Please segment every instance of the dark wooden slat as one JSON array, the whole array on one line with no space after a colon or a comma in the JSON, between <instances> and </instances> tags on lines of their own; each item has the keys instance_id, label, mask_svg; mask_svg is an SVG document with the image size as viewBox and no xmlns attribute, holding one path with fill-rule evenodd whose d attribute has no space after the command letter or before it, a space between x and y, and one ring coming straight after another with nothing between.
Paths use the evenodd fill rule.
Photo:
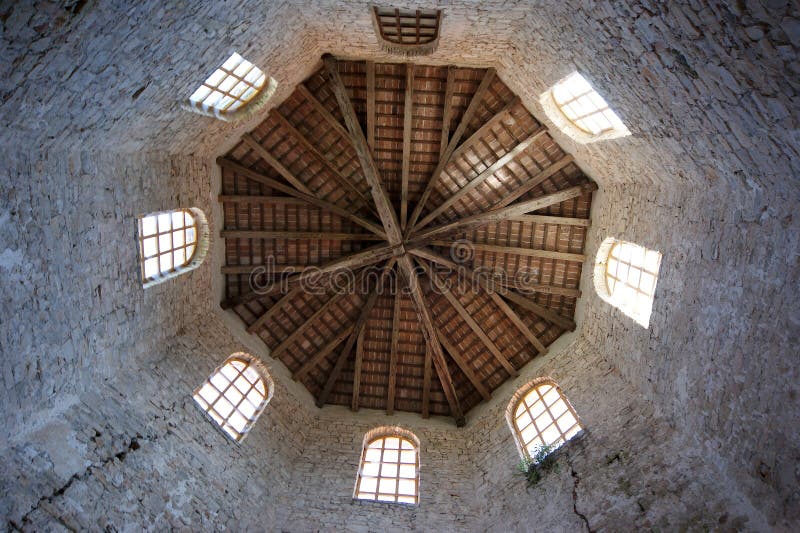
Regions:
<instances>
[{"instance_id":1,"label":"dark wooden slat","mask_svg":"<svg viewBox=\"0 0 800 533\"><path fill-rule=\"evenodd\" d=\"M333 56L325 55L323 59L331 88L336 98L348 129L354 147L357 153L366 179L370 186L374 203L380 218L388 240L390 244L399 244L403 241L397 217L381 180L349 96L339 73L336 60Z\"/></svg>"},{"instance_id":2,"label":"dark wooden slat","mask_svg":"<svg viewBox=\"0 0 800 533\"><path fill-rule=\"evenodd\" d=\"M499 222L517 216L541 209L557 204L593 191L597 189L597 185L593 182L582 185L575 186L550 194L509 206L466 217L459 220L430 228L413 234L412 243L417 244L425 244L439 237L489 223Z\"/></svg>"},{"instance_id":3,"label":"dark wooden slat","mask_svg":"<svg viewBox=\"0 0 800 533\"><path fill-rule=\"evenodd\" d=\"M376 113L375 80L375 62L367 60L366 63L366 73L367 95L366 107L367 119L367 142L370 149L374 151L375 145Z\"/></svg>"},{"instance_id":4,"label":"dark wooden slat","mask_svg":"<svg viewBox=\"0 0 800 533\"><path fill-rule=\"evenodd\" d=\"M292 300L305 289L302 285L298 285L298 286L289 291L275 303L265 312L256 319L256 321L246 328L249 333L253 333L257 331L287 303L292 301Z\"/></svg>"},{"instance_id":5,"label":"dark wooden slat","mask_svg":"<svg viewBox=\"0 0 800 533\"><path fill-rule=\"evenodd\" d=\"M319 317L328 312L344 298L348 294L344 293L340 293L334 295L328 300L315 312L299 326L273 350L271 352L272 358L277 358L301 336L307 327L314 323Z\"/></svg>"},{"instance_id":6,"label":"dark wooden slat","mask_svg":"<svg viewBox=\"0 0 800 533\"><path fill-rule=\"evenodd\" d=\"M354 326L351 324L346 326L330 341L317 353L305 363L301 367L298 371L293 374L292 379L297 381L303 378L309 371L315 367L333 351L347 336L351 334Z\"/></svg>"},{"instance_id":7,"label":"dark wooden slat","mask_svg":"<svg viewBox=\"0 0 800 533\"><path fill-rule=\"evenodd\" d=\"M451 66L447 70L447 74L444 99L443 104L443 120L441 133L441 137L439 158L442 159L449 144L450 124L452 117L453 110L452 101L455 90L455 76L456 68Z\"/></svg>"},{"instance_id":8,"label":"dark wooden slat","mask_svg":"<svg viewBox=\"0 0 800 533\"><path fill-rule=\"evenodd\" d=\"M424 362L422 401L422 418L429 418L430 414L430 395L432 366L432 352L430 346L429 347L426 342L426 350Z\"/></svg>"},{"instance_id":9,"label":"dark wooden slat","mask_svg":"<svg viewBox=\"0 0 800 533\"><path fill-rule=\"evenodd\" d=\"M310 92L304 84L299 84L297 87L298 92L306 99L331 127L342 137L349 141L350 141L350 136L347 130L323 104Z\"/></svg>"},{"instance_id":10,"label":"dark wooden slat","mask_svg":"<svg viewBox=\"0 0 800 533\"><path fill-rule=\"evenodd\" d=\"M414 227L444 167L449 160L451 155L458 145L464 132L468 126L495 77L495 70L492 68L488 68L478 88L474 94L467 109L462 117L461 121L449 142L447 148L438 163L422 195L413 212L408 224L407 233Z\"/></svg>"},{"instance_id":11,"label":"dark wooden slat","mask_svg":"<svg viewBox=\"0 0 800 533\"><path fill-rule=\"evenodd\" d=\"M329 211L350 220L377 235L385 237L385 234L381 228L369 221L351 212L346 209L308 194L304 193L270 178L261 173L248 168L235 161L221 157L216 160L217 164L222 167L230 169L246 178L263 184L284 193L303 200L308 203Z\"/></svg>"},{"instance_id":12,"label":"dark wooden slat","mask_svg":"<svg viewBox=\"0 0 800 533\"><path fill-rule=\"evenodd\" d=\"M573 162L573 155L565 155L561 159L545 168L495 204L492 209L508 206L522 196L564 168L569 164Z\"/></svg>"},{"instance_id":13,"label":"dark wooden slat","mask_svg":"<svg viewBox=\"0 0 800 533\"><path fill-rule=\"evenodd\" d=\"M507 220L539 224L564 225L571 226L590 227L591 223L589 219L541 215L518 215L520 216L511 217Z\"/></svg>"}]
</instances>

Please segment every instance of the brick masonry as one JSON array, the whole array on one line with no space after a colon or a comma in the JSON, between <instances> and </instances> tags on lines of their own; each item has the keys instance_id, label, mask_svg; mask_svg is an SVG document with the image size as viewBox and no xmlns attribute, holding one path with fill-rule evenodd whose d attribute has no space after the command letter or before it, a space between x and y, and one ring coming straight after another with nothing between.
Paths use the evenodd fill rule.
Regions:
<instances>
[{"instance_id":1,"label":"brick masonry","mask_svg":"<svg viewBox=\"0 0 800 533\"><path fill-rule=\"evenodd\" d=\"M631 137L581 146L551 131L601 187L594 204L587 256L608 236L630 240L664 253L650 328L642 328L593 294L590 261L585 266L578 329L472 412L462 430L442 420L314 407L311 399L261 347L217 307L219 257L211 256L194 272L144 291L138 283L135 215L176 206L198 206L208 214L213 236L217 234L213 157L255 123L227 124L180 111L177 102L234 49L263 66L279 82L276 103L318 65L321 54L392 60L377 47L365 1L262 2L241 0L196 4L59 2L0 6L5 59L0 64L0 270L3 276L1 321L3 426L0 510L8 526L26 529L220 528L293 531L410 529L483 531L671 529L795 530L800 520L800 408L796 359L798 340L798 121L800 12L787 2L560 2L534 6L526 2L432 2L445 11L439 49L421 62L493 66L536 116L548 125L538 99L554 82L578 68L604 95L632 132ZM537 375L550 375L563 387L588 430L565 450L557 470L530 491L514 470L519 458L503 413L516 388ZM231 445L192 404L191 391L228 354L243 349L265 360L276 382L276 396L242 446ZM422 440L421 504L413 508L355 501L351 498L363 433L387 422L409 428Z\"/></svg>"}]
</instances>

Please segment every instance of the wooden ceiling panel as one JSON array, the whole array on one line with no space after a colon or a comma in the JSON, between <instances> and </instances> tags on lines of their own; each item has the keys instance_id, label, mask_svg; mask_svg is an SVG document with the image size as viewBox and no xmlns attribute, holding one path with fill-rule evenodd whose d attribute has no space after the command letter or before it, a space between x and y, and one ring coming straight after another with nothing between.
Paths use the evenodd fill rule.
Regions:
<instances>
[{"instance_id":1,"label":"wooden ceiling panel","mask_svg":"<svg viewBox=\"0 0 800 533\"><path fill-rule=\"evenodd\" d=\"M398 411L451 416L462 426L466 414L566 331L573 329L593 187L590 181L492 69L326 60L326 65L312 75L218 161L222 169L222 189L225 295L222 305L238 315L251 333L258 335L294 377L314 395L318 405L333 404L384 411L390 416ZM358 288L341 290L348 280ZM310 291L311 282L324 291Z\"/></svg>"}]
</instances>

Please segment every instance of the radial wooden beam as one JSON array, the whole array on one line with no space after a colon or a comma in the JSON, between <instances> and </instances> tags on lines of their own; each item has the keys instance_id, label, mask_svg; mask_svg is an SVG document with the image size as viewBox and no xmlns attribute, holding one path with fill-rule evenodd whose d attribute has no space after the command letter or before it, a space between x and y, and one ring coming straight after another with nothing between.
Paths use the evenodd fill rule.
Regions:
<instances>
[{"instance_id":1,"label":"radial wooden beam","mask_svg":"<svg viewBox=\"0 0 800 533\"><path fill-rule=\"evenodd\" d=\"M303 378L306 374L320 363L324 359L334 351L336 347L342 343L352 332L354 326L353 324L349 324L339 331L333 339L327 343L311 358L307 361L293 374L292 379L298 381Z\"/></svg>"},{"instance_id":2,"label":"radial wooden beam","mask_svg":"<svg viewBox=\"0 0 800 533\"><path fill-rule=\"evenodd\" d=\"M335 259L320 266L311 267L290 277L283 283L273 283L268 290L248 293L225 301L220 305L225 309L251 301L263 296L273 294L281 289L282 285L290 286L307 281L313 277L348 269L352 270L382 261L404 252L400 249L389 245L376 245L370 248Z\"/></svg>"},{"instance_id":3,"label":"radial wooden beam","mask_svg":"<svg viewBox=\"0 0 800 533\"><path fill-rule=\"evenodd\" d=\"M249 133L245 133L242 137L242 141L260 157L272 167L289 183L296 189L308 195L315 196L313 192L298 178L265 148Z\"/></svg>"},{"instance_id":4,"label":"radial wooden beam","mask_svg":"<svg viewBox=\"0 0 800 533\"><path fill-rule=\"evenodd\" d=\"M484 384L480 380L473 369L469 365L462 355L458 347L450 343L443 331L437 327L438 339L441 344L449 354L479 393L485 400L491 399L491 394Z\"/></svg>"},{"instance_id":5,"label":"radial wooden beam","mask_svg":"<svg viewBox=\"0 0 800 533\"><path fill-rule=\"evenodd\" d=\"M409 229L414 227L435 185L442 170L449 160L451 155L458 145L462 137L474 115L477 111L483 98L494 80L495 72L494 68L488 68L478 88L474 94L467 109L462 117L458 127L453 134L444 153L440 159L422 195L413 212L408 224Z\"/></svg>"},{"instance_id":6,"label":"radial wooden beam","mask_svg":"<svg viewBox=\"0 0 800 533\"><path fill-rule=\"evenodd\" d=\"M520 104L520 98L516 96L496 113L465 140L456 147L450 155L448 162L452 161L472 146L483 141L487 133L494 129L501 122L507 118L514 107Z\"/></svg>"},{"instance_id":7,"label":"radial wooden beam","mask_svg":"<svg viewBox=\"0 0 800 533\"><path fill-rule=\"evenodd\" d=\"M520 215L507 219L514 221L541 224L564 225L584 227L590 227L591 223L589 219L566 217L543 215Z\"/></svg>"},{"instance_id":8,"label":"radial wooden beam","mask_svg":"<svg viewBox=\"0 0 800 533\"><path fill-rule=\"evenodd\" d=\"M511 150L505 154L479 174L423 218L416 225L417 228L424 227L444 212L451 206L495 174L499 170L505 166L548 131L544 128L540 128L519 143Z\"/></svg>"},{"instance_id":9,"label":"radial wooden beam","mask_svg":"<svg viewBox=\"0 0 800 533\"><path fill-rule=\"evenodd\" d=\"M378 170L373 159L346 88L338 71L336 59L330 55L324 55L323 60L331 88L337 100L366 179L370 187L374 203L381 220L385 233L390 244L400 244L403 240L396 214L379 176Z\"/></svg>"},{"instance_id":10,"label":"radial wooden beam","mask_svg":"<svg viewBox=\"0 0 800 533\"><path fill-rule=\"evenodd\" d=\"M226 195L220 194L217 198L220 203L246 203L264 205L296 205L309 206L308 202L295 197L281 196L249 195Z\"/></svg>"},{"instance_id":11,"label":"radial wooden beam","mask_svg":"<svg viewBox=\"0 0 800 533\"><path fill-rule=\"evenodd\" d=\"M550 310L507 288L501 289L491 283L487 277L476 272L465 265L456 263L432 250L425 248L417 248L409 250L413 255L439 264L447 267L454 271L460 271L488 294L493 295L499 294L506 299L513 302L530 311L542 318L567 330L575 330L575 322ZM531 342L538 347L544 348L543 344L538 340ZM494 302L498 301L493 297Z\"/></svg>"},{"instance_id":12,"label":"radial wooden beam","mask_svg":"<svg viewBox=\"0 0 800 533\"><path fill-rule=\"evenodd\" d=\"M278 345L275 349L271 351L271 356L276 359L297 340L302 335L306 328L312 324L321 316L328 312L342 300L347 295L344 291L332 296L316 311L301 324L294 329L291 334Z\"/></svg>"},{"instance_id":13,"label":"radial wooden beam","mask_svg":"<svg viewBox=\"0 0 800 533\"><path fill-rule=\"evenodd\" d=\"M447 300L460 317L481 341L487 349L511 376L519 376L518 370L514 367L497 346L488 336L480 325L473 319L471 315L461 303L458 298L441 279L436 272L432 269L424 262L420 261L419 263L433 282L439 291Z\"/></svg>"},{"instance_id":14,"label":"radial wooden beam","mask_svg":"<svg viewBox=\"0 0 800 533\"><path fill-rule=\"evenodd\" d=\"M364 337L366 329L363 327L356 341L356 350L354 370L354 377L352 393L351 410L355 411L359 411L360 387L364 350Z\"/></svg>"},{"instance_id":15,"label":"radial wooden beam","mask_svg":"<svg viewBox=\"0 0 800 533\"><path fill-rule=\"evenodd\" d=\"M596 190L598 185L591 182L583 185L575 186L550 194L509 206L462 218L458 220L414 233L410 244L426 243L439 237L478 226L507 220L510 218L548 207Z\"/></svg>"},{"instance_id":16,"label":"radial wooden beam","mask_svg":"<svg viewBox=\"0 0 800 533\"><path fill-rule=\"evenodd\" d=\"M499 245L493 245L481 243L470 242L462 245L472 249L472 250L515 255L548 259L578 262L582 263L587 257L583 254L579 254L528 248ZM454 245L452 240L429 240L428 244L434 246L439 246L450 247Z\"/></svg>"},{"instance_id":17,"label":"radial wooden beam","mask_svg":"<svg viewBox=\"0 0 800 533\"><path fill-rule=\"evenodd\" d=\"M450 123L452 120L453 108L452 101L455 90L455 78L456 68L451 66L447 70L447 74L443 104L443 113L439 159L441 160L449 145L450 129Z\"/></svg>"},{"instance_id":18,"label":"radial wooden beam","mask_svg":"<svg viewBox=\"0 0 800 533\"><path fill-rule=\"evenodd\" d=\"M383 241L383 237L370 233L347 233L296 231L243 230L232 230L224 229L220 231L220 237L225 238L262 239L308 240L356 241Z\"/></svg>"},{"instance_id":19,"label":"radial wooden beam","mask_svg":"<svg viewBox=\"0 0 800 533\"><path fill-rule=\"evenodd\" d=\"M396 381L398 361L399 336L400 332L401 313L402 291L397 288L394 298L390 351L389 370L389 377L387 389L387 401L386 412L389 416L394 413L394 406L396 390Z\"/></svg>"},{"instance_id":20,"label":"radial wooden beam","mask_svg":"<svg viewBox=\"0 0 800 533\"><path fill-rule=\"evenodd\" d=\"M369 221L341 207L300 191L270 178L266 175L248 168L235 161L222 157L216 159L218 166L229 169L242 176L253 181L266 185L271 188L284 193L331 212L349 220L380 236L385 237L385 233L380 227Z\"/></svg>"},{"instance_id":21,"label":"radial wooden beam","mask_svg":"<svg viewBox=\"0 0 800 533\"><path fill-rule=\"evenodd\" d=\"M298 92L302 95L305 100L309 102L318 114L342 137L349 141L351 140L350 136L347 130L325 106L312 94L304 84L299 84L297 87Z\"/></svg>"},{"instance_id":22,"label":"radial wooden beam","mask_svg":"<svg viewBox=\"0 0 800 533\"><path fill-rule=\"evenodd\" d=\"M425 347L426 350L424 362L423 379L422 404L422 418L429 418L430 414L430 393L431 385L432 363L432 351L429 345L426 342Z\"/></svg>"},{"instance_id":23,"label":"radial wooden beam","mask_svg":"<svg viewBox=\"0 0 800 533\"><path fill-rule=\"evenodd\" d=\"M253 333L257 331L283 307L286 303L290 302L305 289L301 284L286 293L265 312L261 315L250 325L246 328L248 333Z\"/></svg>"},{"instance_id":24,"label":"radial wooden beam","mask_svg":"<svg viewBox=\"0 0 800 533\"><path fill-rule=\"evenodd\" d=\"M224 274L236 275L241 274L259 275L272 274L296 274L313 265L304 264L288 265L283 264L279 265L269 264L254 264L252 265L223 265L220 271Z\"/></svg>"},{"instance_id":25,"label":"radial wooden beam","mask_svg":"<svg viewBox=\"0 0 800 533\"><path fill-rule=\"evenodd\" d=\"M465 419L452 378L449 372L444 354L431 318L428 306L421 289L418 276L408 255L404 255L398 258L398 265L405 278L421 324L424 336L432 352L433 363L435 367L451 412L455 419L456 425L460 427L465 425Z\"/></svg>"},{"instance_id":26,"label":"radial wooden beam","mask_svg":"<svg viewBox=\"0 0 800 533\"><path fill-rule=\"evenodd\" d=\"M414 66L411 62L406 65L406 80L404 106L403 143L401 181L401 197L400 220L401 229L404 230L407 224L408 208L408 184L409 180L413 121L413 97L414 75Z\"/></svg>"},{"instance_id":27,"label":"radial wooden beam","mask_svg":"<svg viewBox=\"0 0 800 533\"><path fill-rule=\"evenodd\" d=\"M365 207L371 209L370 202L362 192L358 190L354 183L348 177L344 176L338 168L330 160L317 150L315 146L278 111L274 109L270 112L270 116L275 118L307 152L311 153L315 158L326 167L335 181L340 185L355 195L356 199L356 205Z\"/></svg>"},{"instance_id":28,"label":"radial wooden beam","mask_svg":"<svg viewBox=\"0 0 800 533\"><path fill-rule=\"evenodd\" d=\"M374 151L375 145L376 115L376 101L375 78L375 62L366 60L366 86L367 92L366 109L367 131L367 142L370 149Z\"/></svg>"},{"instance_id":29,"label":"radial wooden beam","mask_svg":"<svg viewBox=\"0 0 800 533\"><path fill-rule=\"evenodd\" d=\"M554 163L543 169L535 175L530 178L509 194L504 196L502 199L492 206L492 209L508 206L528 192L572 163L574 159L572 155L566 155Z\"/></svg>"}]
</instances>

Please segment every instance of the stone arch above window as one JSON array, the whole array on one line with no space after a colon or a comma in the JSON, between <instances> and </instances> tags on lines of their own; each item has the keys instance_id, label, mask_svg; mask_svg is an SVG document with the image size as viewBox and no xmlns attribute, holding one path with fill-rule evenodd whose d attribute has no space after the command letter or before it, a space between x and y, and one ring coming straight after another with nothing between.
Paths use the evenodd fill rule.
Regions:
<instances>
[{"instance_id":1,"label":"stone arch above window","mask_svg":"<svg viewBox=\"0 0 800 533\"><path fill-rule=\"evenodd\" d=\"M235 52L207 78L183 104L184 109L230 122L241 120L252 115L264 106L274 93L277 87L277 82L252 63Z\"/></svg>"},{"instance_id":2,"label":"stone arch above window","mask_svg":"<svg viewBox=\"0 0 800 533\"><path fill-rule=\"evenodd\" d=\"M580 73L574 72L557 83L540 97L540 102L548 116L560 130L575 141L581 143L587 143L629 136L630 132L618 116L609 106L604 99Z\"/></svg>"},{"instance_id":3,"label":"stone arch above window","mask_svg":"<svg viewBox=\"0 0 800 533\"><path fill-rule=\"evenodd\" d=\"M200 408L234 441L239 442L247 435L272 397L274 385L266 368L254 356L242 352L231 355L194 391L193 398Z\"/></svg>"},{"instance_id":4,"label":"stone arch above window","mask_svg":"<svg viewBox=\"0 0 800 533\"><path fill-rule=\"evenodd\" d=\"M559 447L582 431L583 427L577 414L560 388L554 381L548 378L538 378L518 390L512 398L506 411L506 418L514 436L520 453L525 458L533 458L544 446L553 449Z\"/></svg>"},{"instance_id":5,"label":"stone arch above window","mask_svg":"<svg viewBox=\"0 0 800 533\"><path fill-rule=\"evenodd\" d=\"M419 439L412 433L397 426L377 428L367 433L364 439L361 458L354 495L354 499L359 499L386 502L416 504L419 497Z\"/></svg>"},{"instance_id":6,"label":"stone arch above window","mask_svg":"<svg viewBox=\"0 0 800 533\"><path fill-rule=\"evenodd\" d=\"M601 298L624 313L643 327L648 328L660 266L661 258L660 252L648 249L633 243L610 238L606 238L598 249L594 272L594 282L596 291Z\"/></svg>"},{"instance_id":7,"label":"stone arch above window","mask_svg":"<svg viewBox=\"0 0 800 533\"><path fill-rule=\"evenodd\" d=\"M141 280L145 288L162 282L198 267L205 258L209 244L209 230L207 221L203 212L196 208L183 208L170 211L159 212L138 216L138 234Z\"/></svg>"},{"instance_id":8,"label":"stone arch above window","mask_svg":"<svg viewBox=\"0 0 800 533\"><path fill-rule=\"evenodd\" d=\"M433 9L406 9L372 6L373 23L381 46L385 51L410 56L424 55L433 53L438 46L441 20L441 11Z\"/></svg>"}]
</instances>

